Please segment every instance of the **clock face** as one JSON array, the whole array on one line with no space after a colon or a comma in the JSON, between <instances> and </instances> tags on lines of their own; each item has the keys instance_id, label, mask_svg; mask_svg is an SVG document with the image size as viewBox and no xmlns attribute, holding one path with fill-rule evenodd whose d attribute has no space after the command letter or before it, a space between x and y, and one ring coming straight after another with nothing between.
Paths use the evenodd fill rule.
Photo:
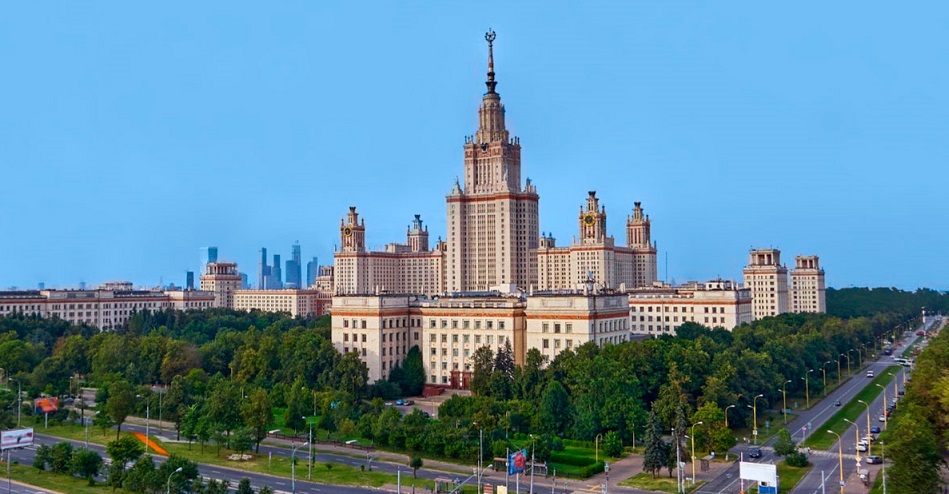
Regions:
<instances>
[{"instance_id":1,"label":"clock face","mask_svg":"<svg viewBox=\"0 0 949 494\"><path fill-rule=\"evenodd\" d=\"M586 225L590 225L594 224L595 220L595 216L592 214L588 214L584 216L583 220Z\"/></svg>"},{"instance_id":2,"label":"clock face","mask_svg":"<svg viewBox=\"0 0 949 494\"><path fill-rule=\"evenodd\" d=\"M343 234L347 237L351 236L353 232L352 228L347 226L348 227L344 227L343 232Z\"/></svg>"}]
</instances>

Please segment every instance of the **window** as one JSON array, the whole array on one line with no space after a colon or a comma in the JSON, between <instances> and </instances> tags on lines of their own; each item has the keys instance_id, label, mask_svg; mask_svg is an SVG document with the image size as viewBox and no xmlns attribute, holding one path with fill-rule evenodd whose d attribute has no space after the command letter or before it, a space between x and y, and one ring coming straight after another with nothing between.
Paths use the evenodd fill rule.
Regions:
<instances>
[{"instance_id":1,"label":"window","mask_svg":"<svg viewBox=\"0 0 949 494\"><path fill-rule=\"evenodd\" d=\"M545 338L545 339L542 340L542 348L546 349L549 348L549 340Z\"/></svg>"},{"instance_id":2,"label":"window","mask_svg":"<svg viewBox=\"0 0 949 494\"><path fill-rule=\"evenodd\" d=\"M573 327L572 328L572 323L566 323L565 326L565 332L569 334L572 333Z\"/></svg>"},{"instance_id":3,"label":"window","mask_svg":"<svg viewBox=\"0 0 949 494\"><path fill-rule=\"evenodd\" d=\"M549 331L549 323L545 322L543 323L542 324L542 333L548 333Z\"/></svg>"},{"instance_id":4,"label":"window","mask_svg":"<svg viewBox=\"0 0 949 494\"><path fill-rule=\"evenodd\" d=\"M365 343L366 341L366 334L362 334L361 337L361 342Z\"/></svg>"},{"instance_id":5,"label":"window","mask_svg":"<svg viewBox=\"0 0 949 494\"><path fill-rule=\"evenodd\" d=\"M344 333L343 336L344 337L343 340L344 342L348 342L349 340L349 335L346 333Z\"/></svg>"},{"instance_id":6,"label":"window","mask_svg":"<svg viewBox=\"0 0 949 494\"><path fill-rule=\"evenodd\" d=\"M561 331L561 327L560 323L554 323L554 333L560 333Z\"/></svg>"}]
</instances>

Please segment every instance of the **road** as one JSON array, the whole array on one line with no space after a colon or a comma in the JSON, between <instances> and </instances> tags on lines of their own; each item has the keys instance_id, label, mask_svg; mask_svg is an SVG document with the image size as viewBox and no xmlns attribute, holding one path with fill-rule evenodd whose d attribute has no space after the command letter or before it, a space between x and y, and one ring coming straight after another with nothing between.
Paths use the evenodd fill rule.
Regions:
<instances>
[{"instance_id":1,"label":"road","mask_svg":"<svg viewBox=\"0 0 949 494\"><path fill-rule=\"evenodd\" d=\"M801 410L796 418L788 423L787 428L798 443L803 439L806 426L809 430L820 426L840 408L833 405L837 399L845 405L873 380L864 377L863 372L872 369L877 376L888 367L894 364L892 360L899 352L892 356L880 356L877 360L867 365L864 369L832 392L811 410ZM830 479L839 479L839 465L836 441L829 451L812 451L810 459L814 466L807 476L792 491L805 493L820 492L821 486L821 472ZM701 494L724 493L735 493L740 491L739 467L737 462L722 474L700 488L697 492ZM855 442L854 429L852 426L844 435L844 479L848 478L856 469ZM756 460L745 460L763 463L776 463L778 459L770 447L775 438L771 438L763 444L763 457ZM883 410L883 399L882 394L871 404L871 425L884 425L876 421ZM855 421L862 427L860 435L865 435L866 411ZM902 374L907 372L907 368L901 368L895 379L901 389L903 380ZM733 453L746 453L751 446L739 446L732 450ZM891 399L893 384L887 386L887 399ZM908 336L904 341L913 341ZM929 325L936 324L933 320ZM901 346L900 351L906 348Z\"/></svg>"}]
</instances>

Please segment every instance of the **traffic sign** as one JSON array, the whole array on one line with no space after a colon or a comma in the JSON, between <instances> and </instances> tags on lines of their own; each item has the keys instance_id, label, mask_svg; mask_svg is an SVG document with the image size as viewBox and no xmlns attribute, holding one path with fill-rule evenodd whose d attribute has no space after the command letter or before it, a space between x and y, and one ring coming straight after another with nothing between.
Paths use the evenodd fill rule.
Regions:
<instances>
[{"instance_id":1,"label":"traffic sign","mask_svg":"<svg viewBox=\"0 0 949 494\"><path fill-rule=\"evenodd\" d=\"M753 435L756 436L758 435L758 430L756 429L753 430Z\"/></svg>"}]
</instances>

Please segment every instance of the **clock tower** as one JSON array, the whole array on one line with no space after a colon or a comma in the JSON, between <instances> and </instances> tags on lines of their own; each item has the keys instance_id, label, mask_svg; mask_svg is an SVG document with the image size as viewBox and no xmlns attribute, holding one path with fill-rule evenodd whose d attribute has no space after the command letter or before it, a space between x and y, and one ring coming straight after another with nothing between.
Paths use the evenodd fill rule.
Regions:
<instances>
[{"instance_id":1,"label":"clock tower","mask_svg":"<svg viewBox=\"0 0 949 494\"><path fill-rule=\"evenodd\" d=\"M360 222L358 213L355 206L350 206L349 211L345 219L341 219L340 233L341 249L342 252L365 252L365 228L364 219Z\"/></svg>"},{"instance_id":2,"label":"clock tower","mask_svg":"<svg viewBox=\"0 0 949 494\"><path fill-rule=\"evenodd\" d=\"M580 243L585 245L598 244L603 244L606 239L606 217L605 206L601 208L595 191L589 191L585 207L581 206L579 217L579 221Z\"/></svg>"}]
</instances>

